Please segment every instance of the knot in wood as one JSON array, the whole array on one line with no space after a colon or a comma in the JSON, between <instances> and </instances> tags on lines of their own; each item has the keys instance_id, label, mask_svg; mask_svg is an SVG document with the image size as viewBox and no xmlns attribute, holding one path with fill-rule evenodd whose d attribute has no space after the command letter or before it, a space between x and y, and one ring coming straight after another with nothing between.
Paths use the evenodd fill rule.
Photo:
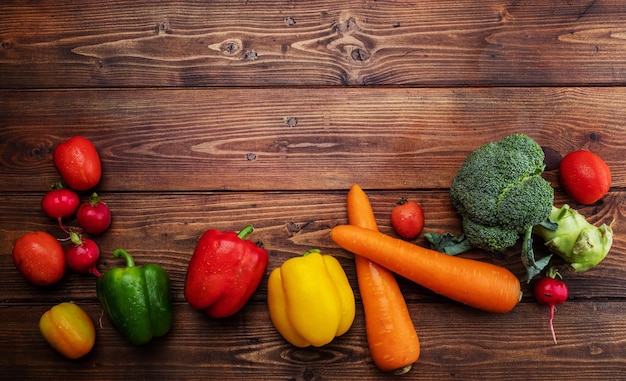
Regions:
<instances>
[{"instance_id":1,"label":"knot in wood","mask_svg":"<svg viewBox=\"0 0 626 381\"><path fill-rule=\"evenodd\" d=\"M286 125L289 127L293 127L297 126L298 120L296 117L286 117L284 120Z\"/></svg>"},{"instance_id":2,"label":"knot in wood","mask_svg":"<svg viewBox=\"0 0 626 381\"><path fill-rule=\"evenodd\" d=\"M223 42L220 46L220 51L225 55L231 56L240 53L242 49L242 42L239 40L232 39L234 40L227 40Z\"/></svg>"},{"instance_id":3,"label":"knot in wood","mask_svg":"<svg viewBox=\"0 0 626 381\"><path fill-rule=\"evenodd\" d=\"M157 29L157 34L171 34L172 32L171 26L170 25L169 20L165 19L158 24Z\"/></svg>"},{"instance_id":4,"label":"knot in wood","mask_svg":"<svg viewBox=\"0 0 626 381\"><path fill-rule=\"evenodd\" d=\"M355 61L364 62L362 61L367 61L371 56L371 54L365 49L358 47L354 47L350 53L350 57Z\"/></svg>"},{"instance_id":5,"label":"knot in wood","mask_svg":"<svg viewBox=\"0 0 626 381\"><path fill-rule=\"evenodd\" d=\"M345 35L350 35L359 30L359 28L354 18L352 17L351 17L346 20L342 22L336 23L335 28L340 34Z\"/></svg>"},{"instance_id":6,"label":"knot in wood","mask_svg":"<svg viewBox=\"0 0 626 381\"><path fill-rule=\"evenodd\" d=\"M249 61L253 61L257 59L258 58L258 54L254 51L252 50L248 50L250 51L246 51L244 55L244 58Z\"/></svg>"},{"instance_id":7,"label":"knot in wood","mask_svg":"<svg viewBox=\"0 0 626 381\"><path fill-rule=\"evenodd\" d=\"M1 48L4 49L9 49L13 48L14 44L12 40L8 39L6 40L2 40L0 44Z\"/></svg>"}]
</instances>

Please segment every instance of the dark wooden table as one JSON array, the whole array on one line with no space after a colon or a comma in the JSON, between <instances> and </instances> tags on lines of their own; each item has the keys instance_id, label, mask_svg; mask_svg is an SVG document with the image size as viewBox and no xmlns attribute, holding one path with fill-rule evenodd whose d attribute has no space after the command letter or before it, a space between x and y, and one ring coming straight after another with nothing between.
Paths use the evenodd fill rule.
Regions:
<instances>
[{"instance_id":1,"label":"dark wooden table","mask_svg":"<svg viewBox=\"0 0 626 381\"><path fill-rule=\"evenodd\" d=\"M460 221L449 200L448 187L465 156L481 144L523 131L558 156L579 148L589 149L604 158L613 172L610 194L594 205L579 205L567 197L558 183L556 170L545 171L556 190L556 204L569 203L595 223L615 221L615 243L606 261L588 273L564 272L571 298L556 313L557 346L551 341L547 307L536 304L526 283L522 302L511 312L503 315L485 313L454 303L404 279L398 278L421 341L421 356L406 380L536 380L559 379L614 380L626 378L626 244L624 223L626 120L626 8L623 1L353 1L176 1L2 1L0 9L0 379L72 379L369 380L393 378L377 370L369 355L352 254L337 247L328 237L331 227L347 222L345 196L355 182L368 192L381 230L392 235L388 213L401 196L419 201L426 212L426 231L461 233ZM41 229L61 238L61 231L40 209L41 198L58 176L52 164L52 151L58 143L78 133L92 139L100 153L105 174L96 189L110 207L114 216L110 230L96 239L102 251L100 271L119 265L111 252L120 246L135 254L138 263L159 262L172 277L175 322L170 334L141 347L132 347L101 316L93 276L69 273L54 287L34 287L20 276L10 259L13 242L24 233ZM285 342L271 325L266 304L267 276L242 312L219 321L192 309L182 296L186 265L201 233L210 228L237 230L249 222L255 226L254 240L262 241L270 254L269 270L313 247L336 256L345 268L357 297L357 317L350 331L323 348L298 349ZM53 351L39 334L38 321L43 312L62 301L76 301L98 325L94 351L74 362ZM521 278L523 273L518 246L499 258L476 249L466 255L504 265ZM422 235L414 242L426 246Z\"/></svg>"}]
</instances>

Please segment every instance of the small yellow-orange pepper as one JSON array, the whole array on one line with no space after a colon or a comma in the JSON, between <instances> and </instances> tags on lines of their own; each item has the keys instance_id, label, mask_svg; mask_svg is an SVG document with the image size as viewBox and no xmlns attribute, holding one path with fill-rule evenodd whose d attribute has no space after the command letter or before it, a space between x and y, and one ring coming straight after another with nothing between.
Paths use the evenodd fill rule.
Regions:
<instances>
[{"instance_id":1,"label":"small yellow-orange pepper","mask_svg":"<svg viewBox=\"0 0 626 381\"><path fill-rule=\"evenodd\" d=\"M43 314L39 322L40 331L46 341L57 351L64 356L71 359L76 359L81 357L90 352L94 345L95 341L95 328L91 319L82 308L71 302L63 302L53 307Z\"/></svg>"},{"instance_id":2,"label":"small yellow-orange pepper","mask_svg":"<svg viewBox=\"0 0 626 381\"><path fill-rule=\"evenodd\" d=\"M268 304L270 316L274 326L287 341L298 347L307 347L311 345L319 347L329 343L336 337L346 333L351 326L355 317L355 303L354 294L346 275L338 260L331 255L322 255L316 250L312 250L299 257L291 258L284 262L282 266L273 270L268 280Z\"/></svg>"}]
</instances>

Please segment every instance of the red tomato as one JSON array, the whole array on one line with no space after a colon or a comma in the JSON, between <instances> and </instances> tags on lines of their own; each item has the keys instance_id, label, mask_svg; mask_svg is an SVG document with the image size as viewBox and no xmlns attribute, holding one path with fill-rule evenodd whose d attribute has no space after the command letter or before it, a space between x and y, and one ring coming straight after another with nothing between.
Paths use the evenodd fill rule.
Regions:
<instances>
[{"instance_id":1,"label":"red tomato","mask_svg":"<svg viewBox=\"0 0 626 381\"><path fill-rule=\"evenodd\" d=\"M70 217L75 214L80 204L79 196L74 192L68 189L55 189L46 193L42 199L41 206L45 214L51 218L57 219Z\"/></svg>"},{"instance_id":2,"label":"red tomato","mask_svg":"<svg viewBox=\"0 0 626 381\"><path fill-rule=\"evenodd\" d=\"M417 237L424 227L424 214L420 205L413 201L409 201L403 199L398 202L398 205L393 208L391 214L391 223L395 231L402 237L408 239L413 239Z\"/></svg>"},{"instance_id":3,"label":"red tomato","mask_svg":"<svg viewBox=\"0 0 626 381\"><path fill-rule=\"evenodd\" d=\"M562 160L559 167L559 179L567 194L574 200L582 204L592 204L606 195L610 187L611 181L611 174L608 166L598 155L586 150L578 150L568 153Z\"/></svg>"},{"instance_id":4,"label":"red tomato","mask_svg":"<svg viewBox=\"0 0 626 381\"><path fill-rule=\"evenodd\" d=\"M61 245L58 240L48 233L40 231L25 234L19 238L15 243L12 252L13 261L18 270L27 280L36 285L43 286L51 285L59 281L64 275L66 268L65 253Z\"/></svg>"},{"instance_id":5,"label":"red tomato","mask_svg":"<svg viewBox=\"0 0 626 381\"><path fill-rule=\"evenodd\" d=\"M99 234L107 230L111 222L111 216L110 211L107 205L99 199L99 196L94 192L91 196L89 201L83 202L80 206L77 213L77 221L85 233L94 234Z\"/></svg>"},{"instance_id":6,"label":"red tomato","mask_svg":"<svg viewBox=\"0 0 626 381\"><path fill-rule=\"evenodd\" d=\"M75 136L59 144L54 151L53 156L54 164L63 181L70 187L76 190L82 191L90 189L96 186L100 180L102 171L100 159L96 149L91 141L81 136Z\"/></svg>"}]
</instances>

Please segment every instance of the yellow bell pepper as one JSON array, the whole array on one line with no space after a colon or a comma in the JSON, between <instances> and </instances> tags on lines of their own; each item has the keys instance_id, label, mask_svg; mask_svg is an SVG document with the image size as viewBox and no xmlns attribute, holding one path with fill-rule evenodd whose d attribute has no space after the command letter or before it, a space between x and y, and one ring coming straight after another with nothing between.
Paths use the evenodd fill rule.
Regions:
<instances>
[{"instance_id":1,"label":"yellow bell pepper","mask_svg":"<svg viewBox=\"0 0 626 381\"><path fill-rule=\"evenodd\" d=\"M355 316L355 301L354 294L346 275L338 260L332 256L320 254L319 250L311 250L302 256L289 259L283 263L281 267L274 269L271 273L268 280L268 305L271 321L279 333L289 342L298 347L306 347L311 346L319 347L330 343L334 338L347 332L353 323Z\"/></svg>"},{"instance_id":2,"label":"yellow bell pepper","mask_svg":"<svg viewBox=\"0 0 626 381\"><path fill-rule=\"evenodd\" d=\"M67 358L74 359L81 357L90 352L94 345L95 341L95 328L91 319L83 309L71 302L66 302L56 305L42 315L39 323L40 331L44 338L54 349Z\"/></svg>"}]
</instances>

